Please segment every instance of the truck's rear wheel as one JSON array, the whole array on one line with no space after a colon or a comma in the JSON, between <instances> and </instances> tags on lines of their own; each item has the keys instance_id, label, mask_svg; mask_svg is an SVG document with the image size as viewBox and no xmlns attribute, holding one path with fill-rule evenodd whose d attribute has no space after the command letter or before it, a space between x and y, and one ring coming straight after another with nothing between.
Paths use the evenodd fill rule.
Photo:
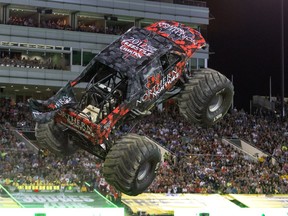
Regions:
<instances>
[{"instance_id":1,"label":"truck's rear wheel","mask_svg":"<svg viewBox=\"0 0 288 216\"><path fill-rule=\"evenodd\" d=\"M202 125L207 126L212 125L221 119L228 111L232 103L234 92L234 88L232 82L222 74L214 70L206 68L208 69L201 69L194 72L191 78L188 79L188 83L186 83L184 89L180 94L178 98L178 104L180 112L188 121Z\"/></svg>"},{"instance_id":2,"label":"truck's rear wheel","mask_svg":"<svg viewBox=\"0 0 288 216\"><path fill-rule=\"evenodd\" d=\"M45 123L44 124L36 123L35 132L35 136L39 145L40 148L46 148L51 152L57 155L62 156L67 156L72 154L76 152L79 148L75 145L74 146L73 138L67 133L62 131L60 127L52 121L51 122Z\"/></svg>"},{"instance_id":3,"label":"truck's rear wheel","mask_svg":"<svg viewBox=\"0 0 288 216\"><path fill-rule=\"evenodd\" d=\"M103 171L106 181L120 191L128 195L135 196L139 194L144 192L149 186L152 182L156 176L156 172L158 168L159 164L161 160L161 154L159 149L156 144L155 144L145 136L140 136L136 134L129 134L124 136L119 140L116 143L110 150L107 155L104 163L104 167Z\"/></svg>"}]
</instances>

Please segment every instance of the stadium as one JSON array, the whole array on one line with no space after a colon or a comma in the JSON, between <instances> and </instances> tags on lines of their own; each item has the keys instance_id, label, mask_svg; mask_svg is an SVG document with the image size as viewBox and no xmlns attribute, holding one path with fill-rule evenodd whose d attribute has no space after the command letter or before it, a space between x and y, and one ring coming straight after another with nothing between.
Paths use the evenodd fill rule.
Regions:
<instances>
[{"instance_id":1,"label":"stadium","mask_svg":"<svg viewBox=\"0 0 288 216\"><path fill-rule=\"evenodd\" d=\"M44 216L69 214L70 215L168 215L228 215L235 213L249 215L287 215L288 170L287 121L274 113L277 108L277 99L268 104L265 97L255 97L253 111L249 113L232 107L217 124L207 127L189 123L180 115L181 109L173 98L159 104L147 115L138 122L130 120L121 125L114 135L117 139L128 133L149 137L157 145L161 152L161 163L158 168L156 177L144 192L136 196L129 196L107 182L103 175L103 161L98 157L82 149L78 149L74 154L61 157L40 145L35 134L35 124L27 99L46 100L54 95L69 81L74 80L90 63L95 56L132 27L146 28L160 20L171 20L182 23L200 32L206 39L210 18L210 13L205 0L141 0L137 1L127 0L72 1L58 0L45 1L39 0L22 1L0 0L0 7L0 147L0 215L31 215ZM208 69L209 43L206 48L197 50L185 66L188 71ZM76 96L82 95L86 85L79 84L74 90Z\"/></svg>"}]
</instances>

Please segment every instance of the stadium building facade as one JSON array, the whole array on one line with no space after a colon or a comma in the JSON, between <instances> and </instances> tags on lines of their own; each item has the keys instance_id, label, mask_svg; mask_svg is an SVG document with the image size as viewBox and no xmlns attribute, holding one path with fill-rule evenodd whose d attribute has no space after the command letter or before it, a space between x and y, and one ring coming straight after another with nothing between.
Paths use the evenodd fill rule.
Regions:
<instances>
[{"instance_id":1,"label":"stadium building facade","mask_svg":"<svg viewBox=\"0 0 288 216\"><path fill-rule=\"evenodd\" d=\"M49 97L55 91L77 76L95 55L132 26L143 27L159 20L175 20L197 29L206 37L206 30L209 23L209 9L206 5L206 1L180 0L96 0L0 0L0 96L8 96L20 102L30 97L42 99ZM209 56L209 49L197 51L188 65L192 68L206 67ZM84 86L79 86L79 91Z\"/></svg>"}]
</instances>

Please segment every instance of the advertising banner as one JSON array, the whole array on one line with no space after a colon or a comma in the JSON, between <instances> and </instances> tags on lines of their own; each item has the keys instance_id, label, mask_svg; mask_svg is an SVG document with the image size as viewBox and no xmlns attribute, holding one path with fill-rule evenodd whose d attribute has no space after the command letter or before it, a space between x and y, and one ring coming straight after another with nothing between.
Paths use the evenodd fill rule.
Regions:
<instances>
[{"instance_id":1,"label":"advertising banner","mask_svg":"<svg viewBox=\"0 0 288 216\"><path fill-rule=\"evenodd\" d=\"M249 208L288 208L288 194L278 195L252 195L234 194L230 194L230 196L244 204Z\"/></svg>"},{"instance_id":2,"label":"advertising banner","mask_svg":"<svg viewBox=\"0 0 288 216\"><path fill-rule=\"evenodd\" d=\"M200 194L169 194L171 195L163 194L159 194L145 193L134 197L132 196L128 196L124 194L122 196L122 202L129 206L134 213L141 212L143 211L150 214L173 214L175 209L192 208L216 208L235 209L239 209L240 207L231 202L227 199L218 194L206 194L208 195Z\"/></svg>"},{"instance_id":3,"label":"advertising banner","mask_svg":"<svg viewBox=\"0 0 288 216\"><path fill-rule=\"evenodd\" d=\"M12 200L14 199L4 197L0 197L0 208L20 208L20 206L14 201Z\"/></svg>"},{"instance_id":4,"label":"advertising banner","mask_svg":"<svg viewBox=\"0 0 288 216\"><path fill-rule=\"evenodd\" d=\"M225 194L227 195L213 194L160 194L144 193L135 197L124 195L122 195L122 202L129 206L134 213L145 212L150 214L184 216L188 215L217 216L219 215L224 216L234 214L235 212L247 216L263 215L268 216L288 216L288 195L257 195Z\"/></svg>"},{"instance_id":5,"label":"advertising banner","mask_svg":"<svg viewBox=\"0 0 288 216\"><path fill-rule=\"evenodd\" d=\"M40 193L27 192L23 193L12 193L13 197L17 200L26 208L98 208L111 207L109 208L116 207L112 203L99 195L95 193L71 193L73 192L66 193L44 193L46 192Z\"/></svg>"}]
</instances>

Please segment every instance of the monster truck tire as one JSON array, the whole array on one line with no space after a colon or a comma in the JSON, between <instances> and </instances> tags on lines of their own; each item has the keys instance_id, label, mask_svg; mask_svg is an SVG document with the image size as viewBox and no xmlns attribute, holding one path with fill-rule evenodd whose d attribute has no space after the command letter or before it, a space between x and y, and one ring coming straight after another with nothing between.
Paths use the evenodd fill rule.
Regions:
<instances>
[{"instance_id":1,"label":"monster truck tire","mask_svg":"<svg viewBox=\"0 0 288 216\"><path fill-rule=\"evenodd\" d=\"M51 152L57 155L62 156L66 156L71 155L77 151L78 147L72 143L71 139L69 137L68 139L68 134L62 131L60 127L53 122L55 121L50 121L50 122L42 124L40 123L36 123L35 130L35 136L40 148L46 148Z\"/></svg>"},{"instance_id":2,"label":"monster truck tire","mask_svg":"<svg viewBox=\"0 0 288 216\"><path fill-rule=\"evenodd\" d=\"M145 191L149 186L152 182L156 176L156 172L158 168L159 164L161 160L161 154L159 149L155 143L144 136L140 136L136 134L129 134L124 136L119 140L116 143L110 150L107 155L104 164L103 173L106 181L120 191L126 194L131 196L135 196Z\"/></svg>"},{"instance_id":3,"label":"monster truck tire","mask_svg":"<svg viewBox=\"0 0 288 216\"><path fill-rule=\"evenodd\" d=\"M203 126L208 126L212 125L221 119L226 114L230 107L232 103L234 92L234 88L232 82L220 73L211 69L208 68L195 71L192 76L188 79L188 83L186 83L184 89L180 94L178 98L178 104L180 113L190 122L199 124Z\"/></svg>"}]
</instances>

